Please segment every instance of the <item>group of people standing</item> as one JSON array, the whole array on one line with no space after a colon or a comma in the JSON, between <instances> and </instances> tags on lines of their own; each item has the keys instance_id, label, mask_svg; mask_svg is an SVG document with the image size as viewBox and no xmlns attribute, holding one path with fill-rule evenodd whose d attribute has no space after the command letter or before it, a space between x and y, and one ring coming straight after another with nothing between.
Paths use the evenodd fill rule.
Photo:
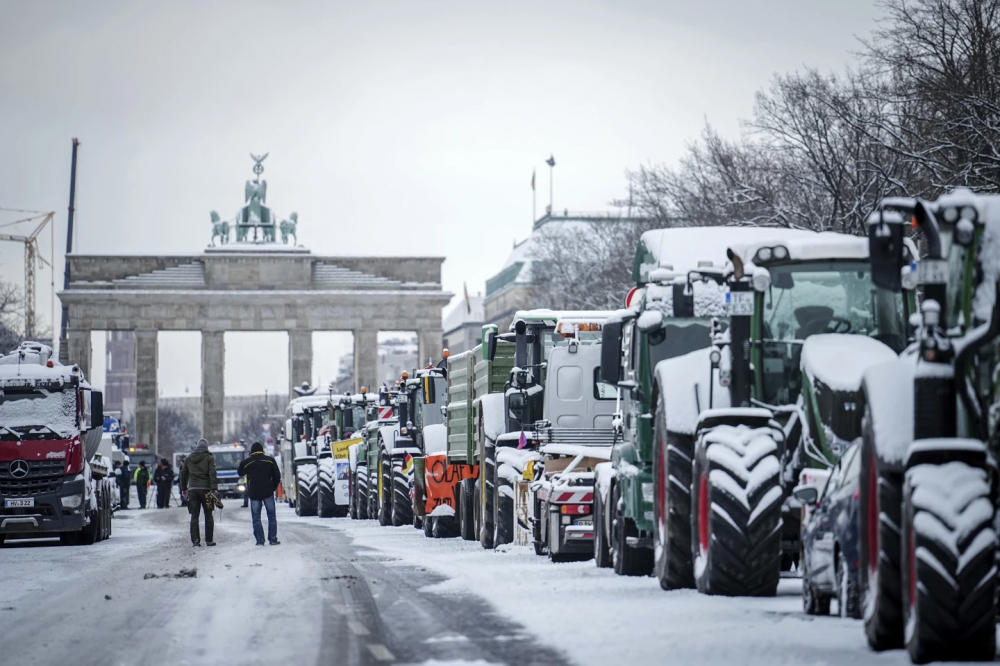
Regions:
<instances>
[{"instance_id":1,"label":"group of people standing","mask_svg":"<svg viewBox=\"0 0 1000 666\"><path fill-rule=\"evenodd\" d=\"M146 509L148 489L151 484L156 486L156 507L161 509L170 507L171 489L175 475L172 467L167 459L161 459L157 464L152 476L146 466L145 461L141 461L138 467L133 470L130 466L130 460L126 457L124 461L114 461L114 471L118 487L120 491L120 507L128 510L130 499L130 488L134 484L136 488L140 509Z\"/></svg>"}]
</instances>

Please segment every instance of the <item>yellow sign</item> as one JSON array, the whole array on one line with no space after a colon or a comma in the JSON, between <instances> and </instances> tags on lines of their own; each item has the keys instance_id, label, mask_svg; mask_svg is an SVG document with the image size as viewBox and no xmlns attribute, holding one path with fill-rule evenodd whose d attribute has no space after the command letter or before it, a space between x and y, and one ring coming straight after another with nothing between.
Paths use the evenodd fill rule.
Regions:
<instances>
[{"instance_id":1,"label":"yellow sign","mask_svg":"<svg viewBox=\"0 0 1000 666\"><path fill-rule=\"evenodd\" d=\"M334 459L347 459L349 456L348 450L350 446L360 443L363 440L360 438L354 438L356 439L344 440L332 443L332 450Z\"/></svg>"}]
</instances>

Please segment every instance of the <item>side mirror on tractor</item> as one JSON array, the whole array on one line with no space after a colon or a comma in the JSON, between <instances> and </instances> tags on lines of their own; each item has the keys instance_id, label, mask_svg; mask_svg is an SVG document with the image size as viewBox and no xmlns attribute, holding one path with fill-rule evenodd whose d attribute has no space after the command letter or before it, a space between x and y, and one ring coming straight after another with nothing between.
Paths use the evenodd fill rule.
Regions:
<instances>
[{"instance_id":1,"label":"side mirror on tractor","mask_svg":"<svg viewBox=\"0 0 1000 666\"><path fill-rule=\"evenodd\" d=\"M794 489L792 494L797 499L808 505L815 505L819 498L819 491L815 486L809 485L799 486Z\"/></svg>"},{"instance_id":2,"label":"side mirror on tractor","mask_svg":"<svg viewBox=\"0 0 1000 666\"><path fill-rule=\"evenodd\" d=\"M602 382L616 386L621 379L621 355L622 333L622 321L604 323L602 334L600 377Z\"/></svg>"},{"instance_id":3,"label":"side mirror on tractor","mask_svg":"<svg viewBox=\"0 0 1000 666\"><path fill-rule=\"evenodd\" d=\"M91 417L90 428L103 427L104 422L103 403L103 393L99 391L92 391L91 396Z\"/></svg>"},{"instance_id":4,"label":"side mirror on tractor","mask_svg":"<svg viewBox=\"0 0 1000 666\"><path fill-rule=\"evenodd\" d=\"M491 362L494 360L496 352L498 328L494 325L483 326L483 333L482 338L483 350L485 359Z\"/></svg>"},{"instance_id":5,"label":"side mirror on tractor","mask_svg":"<svg viewBox=\"0 0 1000 666\"><path fill-rule=\"evenodd\" d=\"M872 273L872 281L877 286L895 292L902 291L902 270L904 266L904 217L898 212L881 209L870 214L868 222L869 254Z\"/></svg>"}]
</instances>

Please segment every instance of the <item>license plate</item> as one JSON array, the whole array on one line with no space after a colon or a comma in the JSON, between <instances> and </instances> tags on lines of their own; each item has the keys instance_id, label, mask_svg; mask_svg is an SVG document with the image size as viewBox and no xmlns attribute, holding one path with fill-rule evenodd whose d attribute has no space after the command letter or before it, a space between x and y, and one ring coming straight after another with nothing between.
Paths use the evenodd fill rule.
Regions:
<instances>
[{"instance_id":1,"label":"license plate","mask_svg":"<svg viewBox=\"0 0 1000 666\"><path fill-rule=\"evenodd\" d=\"M749 316L754 314L754 292L747 291L745 292L731 292L726 295L727 314L730 316Z\"/></svg>"},{"instance_id":2,"label":"license plate","mask_svg":"<svg viewBox=\"0 0 1000 666\"><path fill-rule=\"evenodd\" d=\"M918 264L918 282L923 285L932 284L947 284L948 264L946 260L923 259Z\"/></svg>"},{"instance_id":3,"label":"license plate","mask_svg":"<svg viewBox=\"0 0 1000 666\"><path fill-rule=\"evenodd\" d=\"M6 499L4 503L5 508L15 508L34 507L35 498L27 498L25 499Z\"/></svg>"}]
</instances>

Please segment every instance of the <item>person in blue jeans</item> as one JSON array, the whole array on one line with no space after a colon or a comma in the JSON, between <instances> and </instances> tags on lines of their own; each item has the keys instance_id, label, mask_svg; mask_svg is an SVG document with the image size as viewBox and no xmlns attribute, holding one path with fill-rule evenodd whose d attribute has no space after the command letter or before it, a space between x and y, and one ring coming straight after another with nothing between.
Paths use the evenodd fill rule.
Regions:
<instances>
[{"instance_id":1,"label":"person in blue jeans","mask_svg":"<svg viewBox=\"0 0 1000 666\"><path fill-rule=\"evenodd\" d=\"M276 516L274 495L280 483L280 470L274 458L264 454L263 446L259 441L252 444L250 456L241 462L238 469L238 474L246 479L246 492L249 497L252 517L253 533L258 546L265 545L261 514L262 508L266 510L268 521L268 542L272 545L278 545Z\"/></svg>"}]
</instances>

